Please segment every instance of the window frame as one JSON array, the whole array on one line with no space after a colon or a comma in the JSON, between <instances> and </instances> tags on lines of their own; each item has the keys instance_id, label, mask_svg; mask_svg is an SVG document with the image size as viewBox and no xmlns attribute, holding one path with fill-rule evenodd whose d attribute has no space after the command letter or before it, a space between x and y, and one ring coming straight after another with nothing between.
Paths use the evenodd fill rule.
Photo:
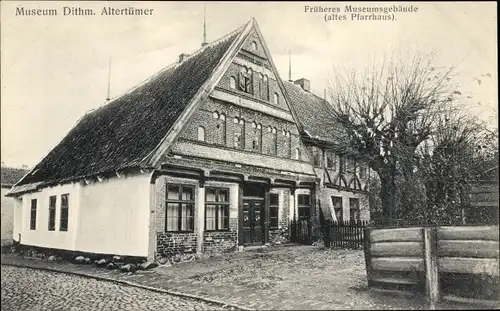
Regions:
<instances>
[{"instance_id":1,"label":"window frame","mask_svg":"<svg viewBox=\"0 0 500 311\"><path fill-rule=\"evenodd\" d=\"M238 149L245 149L245 127L246 123L244 119L235 117L235 122L237 118L238 119L238 123L234 122L233 139L233 148ZM237 133L238 134L240 135L238 137Z\"/></svg>"},{"instance_id":2,"label":"window frame","mask_svg":"<svg viewBox=\"0 0 500 311\"><path fill-rule=\"evenodd\" d=\"M206 132L204 127L202 126L198 126L197 129L197 141L204 142L206 142ZM201 137L202 136L202 139L200 139L200 135ZM200 134L200 133L203 134L201 135ZM201 132L199 131L201 130Z\"/></svg>"},{"instance_id":3,"label":"window frame","mask_svg":"<svg viewBox=\"0 0 500 311\"><path fill-rule=\"evenodd\" d=\"M196 198L196 187L193 185L182 184L172 183L166 183L165 192L165 219L164 232L175 233L193 233L194 231L195 206ZM168 230L167 226L168 224L168 203L177 204L177 222L178 230ZM183 221L182 212L182 204L186 204L191 210L191 218L189 224L190 229L186 230L182 230L182 219ZM178 199L168 199L168 189L173 186L178 187L178 192L179 196ZM188 188L192 189L192 196L191 200L182 200L183 188Z\"/></svg>"},{"instance_id":4,"label":"window frame","mask_svg":"<svg viewBox=\"0 0 500 311\"><path fill-rule=\"evenodd\" d=\"M204 231L209 232L231 231L230 230L229 222L230 218L230 188L221 187L207 186L205 189L205 197L204 202L205 202L204 206L205 208ZM207 229L207 208L210 204L210 206L215 206L215 229ZM227 228L219 228L219 207L223 206L227 213L226 217L227 221L222 222L227 225ZM215 197L216 201L207 201L207 196L210 188L215 190ZM223 202L219 202L219 194L221 190L227 191L227 201Z\"/></svg>"},{"instance_id":5,"label":"window frame","mask_svg":"<svg viewBox=\"0 0 500 311\"><path fill-rule=\"evenodd\" d=\"M298 220L309 220L311 216L311 211L312 207L311 196L310 194L298 194L297 197L297 214ZM307 215L302 215L301 217L301 209L308 209L308 211ZM308 203L301 203L301 197L303 198L308 197Z\"/></svg>"},{"instance_id":6,"label":"window frame","mask_svg":"<svg viewBox=\"0 0 500 311\"><path fill-rule=\"evenodd\" d=\"M67 193L61 195L60 206L60 219L59 231L66 232L68 231L69 225L69 194ZM66 199L66 205L63 205L64 200L63 199L64 196ZM66 217L63 217L63 209L66 213ZM65 219L65 226L63 226L63 222Z\"/></svg>"},{"instance_id":7,"label":"window frame","mask_svg":"<svg viewBox=\"0 0 500 311\"><path fill-rule=\"evenodd\" d=\"M361 220L360 217L360 202L359 198L349 198L349 221L352 222L358 222ZM355 213L356 217L354 219L353 216L353 211L355 211L358 213ZM352 202L356 202L356 206L353 207L353 206Z\"/></svg>"},{"instance_id":8,"label":"window frame","mask_svg":"<svg viewBox=\"0 0 500 311\"><path fill-rule=\"evenodd\" d=\"M331 197L333 208L337 221L343 221L343 201L343 197L341 196L331 196ZM340 202L340 207L338 208L337 209L335 204L337 200L338 201ZM340 220L339 217L337 215L337 210L340 210Z\"/></svg>"},{"instance_id":9,"label":"window frame","mask_svg":"<svg viewBox=\"0 0 500 311\"><path fill-rule=\"evenodd\" d=\"M36 199L31 199L30 212L30 230L36 230L37 218L37 199L35 198Z\"/></svg>"},{"instance_id":10,"label":"window frame","mask_svg":"<svg viewBox=\"0 0 500 311\"><path fill-rule=\"evenodd\" d=\"M48 217L48 231L55 231L56 227L56 214L57 200L57 196L55 195L51 196L49 196L49 207L48 212L49 210ZM52 200L53 198L53 202Z\"/></svg>"},{"instance_id":11,"label":"window frame","mask_svg":"<svg viewBox=\"0 0 500 311\"><path fill-rule=\"evenodd\" d=\"M269 228L272 229L278 229L279 227L279 193L270 193L269 206ZM272 201L271 197L276 195L276 204L272 204L273 199Z\"/></svg>"}]
</instances>

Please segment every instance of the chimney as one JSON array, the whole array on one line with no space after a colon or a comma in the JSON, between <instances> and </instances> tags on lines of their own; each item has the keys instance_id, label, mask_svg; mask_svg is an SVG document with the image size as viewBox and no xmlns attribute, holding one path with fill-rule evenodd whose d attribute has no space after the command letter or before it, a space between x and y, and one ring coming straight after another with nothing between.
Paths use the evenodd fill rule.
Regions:
<instances>
[{"instance_id":1,"label":"chimney","mask_svg":"<svg viewBox=\"0 0 500 311\"><path fill-rule=\"evenodd\" d=\"M310 81L308 79L302 78L297 80L296 81L295 79L294 84L298 85L304 90L308 92L310 92Z\"/></svg>"},{"instance_id":2,"label":"chimney","mask_svg":"<svg viewBox=\"0 0 500 311\"><path fill-rule=\"evenodd\" d=\"M178 62L180 63L184 61L186 57L187 58L189 55L190 54L182 53L179 55L179 59Z\"/></svg>"}]
</instances>

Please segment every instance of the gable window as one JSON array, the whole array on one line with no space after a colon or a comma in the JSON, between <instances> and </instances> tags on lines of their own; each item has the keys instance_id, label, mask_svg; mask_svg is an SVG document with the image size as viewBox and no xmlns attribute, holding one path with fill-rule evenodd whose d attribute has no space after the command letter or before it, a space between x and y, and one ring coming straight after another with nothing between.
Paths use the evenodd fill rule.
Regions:
<instances>
[{"instance_id":1,"label":"gable window","mask_svg":"<svg viewBox=\"0 0 500 311\"><path fill-rule=\"evenodd\" d=\"M251 49L254 51L256 51L258 47L257 46L257 45L256 41L252 41L251 44Z\"/></svg>"},{"instance_id":2,"label":"gable window","mask_svg":"<svg viewBox=\"0 0 500 311\"><path fill-rule=\"evenodd\" d=\"M251 68L242 67L240 71L239 76L239 89L247 93L252 94L253 92L252 86L253 82L253 72Z\"/></svg>"},{"instance_id":3,"label":"gable window","mask_svg":"<svg viewBox=\"0 0 500 311\"><path fill-rule=\"evenodd\" d=\"M192 232L194 228L194 186L167 184L166 205L166 212L165 231L170 232Z\"/></svg>"},{"instance_id":4,"label":"gable window","mask_svg":"<svg viewBox=\"0 0 500 311\"><path fill-rule=\"evenodd\" d=\"M200 141L204 142L205 140L205 129L201 126L199 126L197 130L197 137L198 141Z\"/></svg>"},{"instance_id":5,"label":"gable window","mask_svg":"<svg viewBox=\"0 0 500 311\"><path fill-rule=\"evenodd\" d=\"M268 153L272 155L276 155L277 153L277 129L274 127L269 126L268 129L269 134L270 132L270 143L268 147Z\"/></svg>"},{"instance_id":6,"label":"gable window","mask_svg":"<svg viewBox=\"0 0 500 311\"><path fill-rule=\"evenodd\" d=\"M261 137L262 135L261 124L257 124L254 122L252 122L253 134L252 146L252 150L256 151L260 151L261 145Z\"/></svg>"},{"instance_id":7,"label":"gable window","mask_svg":"<svg viewBox=\"0 0 500 311\"><path fill-rule=\"evenodd\" d=\"M230 88L232 89L236 89L236 78L233 76L231 76L230 79Z\"/></svg>"},{"instance_id":8,"label":"gable window","mask_svg":"<svg viewBox=\"0 0 500 311\"><path fill-rule=\"evenodd\" d=\"M68 227L69 209L69 194L65 194L61 195L61 205L60 222L60 226L59 231L68 231Z\"/></svg>"},{"instance_id":9,"label":"gable window","mask_svg":"<svg viewBox=\"0 0 500 311\"><path fill-rule=\"evenodd\" d=\"M335 214L337 221L342 221L343 219L343 208L342 197L333 196L331 197Z\"/></svg>"},{"instance_id":10,"label":"gable window","mask_svg":"<svg viewBox=\"0 0 500 311\"><path fill-rule=\"evenodd\" d=\"M351 222L360 221L360 216L359 199L355 198L351 198L349 199L350 211L350 220Z\"/></svg>"},{"instance_id":11,"label":"gable window","mask_svg":"<svg viewBox=\"0 0 500 311\"><path fill-rule=\"evenodd\" d=\"M37 199L33 199L31 200L30 217L30 230L36 230L36 226L37 210Z\"/></svg>"},{"instance_id":12,"label":"gable window","mask_svg":"<svg viewBox=\"0 0 500 311\"><path fill-rule=\"evenodd\" d=\"M276 93L274 93L273 98L273 103L276 105L280 104L279 103L279 95Z\"/></svg>"},{"instance_id":13,"label":"gable window","mask_svg":"<svg viewBox=\"0 0 500 311\"><path fill-rule=\"evenodd\" d=\"M213 118L218 119L219 117L219 113L216 111L214 111L213 114Z\"/></svg>"},{"instance_id":14,"label":"gable window","mask_svg":"<svg viewBox=\"0 0 500 311\"><path fill-rule=\"evenodd\" d=\"M225 145L226 143L226 115L223 113L221 113L218 118L219 120L216 125L216 133L215 138L214 140L216 144L221 144Z\"/></svg>"},{"instance_id":15,"label":"gable window","mask_svg":"<svg viewBox=\"0 0 500 311\"><path fill-rule=\"evenodd\" d=\"M234 131L233 144L234 148L243 149L244 147L244 131L245 123L244 119L240 119L236 118L234 120L235 125L234 126Z\"/></svg>"},{"instance_id":16,"label":"gable window","mask_svg":"<svg viewBox=\"0 0 500 311\"><path fill-rule=\"evenodd\" d=\"M300 160L300 150L299 148L295 148L295 157L294 155L295 160Z\"/></svg>"},{"instance_id":17,"label":"gable window","mask_svg":"<svg viewBox=\"0 0 500 311\"><path fill-rule=\"evenodd\" d=\"M262 89L261 94L260 94L262 99L267 100L269 100L269 80L266 74L265 76L264 74L263 78Z\"/></svg>"},{"instance_id":18,"label":"gable window","mask_svg":"<svg viewBox=\"0 0 500 311\"><path fill-rule=\"evenodd\" d=\"M270 196L270 207L270 228L275 229L279 228L278 227L278 223L279 203L279 194L275 193L271 193Z\"/></svg>"},{"instance_id":19,"label":"gable window","mask_svg":"<svg viewBox=\"0 0 500 311\"><path fill-rule=\"evenodd\" d=\"M298 197L298 205L297 203L298 211L298 216L299 220L305 220L309 219L311 206L311 202L310 195L306 194L299 194Z\"/></svg>"},{"instance_id":20,"label":"gable window","mask_svg":"<svg viewBox=\"0 0 500 311\"><path fill-rule=\"evenodd\" d=\"M56 213L56 196L50 196L49 199L49 211L48 230L51 231L55 231Z\"/></svg>"},{"instance_id":21,"label":"gable window","mask_svg":"<svg viewBox=\"0 0 500 311\"><path fill-rule=\"evenodd\" d=\"M229 189L225 188L218 188L206 187L205 208L205 230L209 231L220 230L229 230L229 208L230 204L229 197Z\"/></svg>"}]
</instances>

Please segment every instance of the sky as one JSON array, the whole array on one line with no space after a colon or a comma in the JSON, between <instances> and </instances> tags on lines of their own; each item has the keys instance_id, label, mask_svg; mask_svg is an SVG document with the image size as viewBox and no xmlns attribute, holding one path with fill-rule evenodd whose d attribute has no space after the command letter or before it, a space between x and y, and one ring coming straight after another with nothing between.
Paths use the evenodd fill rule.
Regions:
<instances>
[{"instance_id":1,"label":"sky","mask_svg":"<svg viewBox=\"0 0 500 311\"><path fill-rule=\"evenodd\" d=\"M1 161L8 166L34 166L55 147L86 112L104 105L107 94L109 62L111 57L110 92L112 98L117 97L163 68L176 61L179 54L195 52L202 42L204 6L206 11L207 41L216 40L248 22L252 17L256 19L281 78L288 79L289 50L292 64L292 79L306 78L310 80L312 91L321 96L332 80L333 70L361 70L367 66L379 62L392 53L406 54L415 51L435 54L433 67L454 66L467 109L474 115L497 128L498 119L497 30L496 2L363 2L359 3L335 2L206 2L183 2L81 1L1 1ZM402 6L418 8L417 12L395 13L395 21L351 20L351 13L344 13L346 4L358 8ZM152 16L100 16L103 7L116 8L132 7L153 10ZM325 21L325 13L306 11L305 6L338 9L349 18L344 21ZM16 8L35 9L53 8L58 10L58 16L16 16ZM62 16L64 6L94 9L98 13L94 16Z\"/></svg>"}]
</instances>

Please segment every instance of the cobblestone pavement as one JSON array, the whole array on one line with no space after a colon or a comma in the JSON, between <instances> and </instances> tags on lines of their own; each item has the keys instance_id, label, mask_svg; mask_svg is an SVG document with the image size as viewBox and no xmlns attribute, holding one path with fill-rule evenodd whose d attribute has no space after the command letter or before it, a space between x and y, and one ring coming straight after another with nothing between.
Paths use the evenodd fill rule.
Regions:
<instances>
[{"instance_id":1,"label":"cobblestone pavement","mask_svg":"<svg viewBox=\"0 0 500 311\"><path fill-rule=\"evenodd\" d=\"M59 273L8 266L1 266L1 310L6 311L65 310L71 311L82 310L156 310L220 310L221 307L203 302L155 292L134 287Z\"/></svg>"}]
</instances>

